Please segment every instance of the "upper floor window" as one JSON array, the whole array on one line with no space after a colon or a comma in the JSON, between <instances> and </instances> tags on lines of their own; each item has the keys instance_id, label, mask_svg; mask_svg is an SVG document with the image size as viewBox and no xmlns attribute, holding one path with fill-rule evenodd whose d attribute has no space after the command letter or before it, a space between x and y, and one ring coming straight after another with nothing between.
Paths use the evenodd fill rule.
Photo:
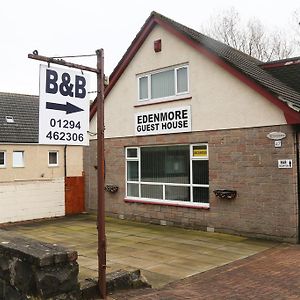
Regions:
<instances>
[{"instance_id":1,"label":"upper floor window","mask_svg":"<svg viewBox=\"0 0 300 300\"><path fill-rule=\"evenodd\" d=\"M183 65L185 66L180 66L161 70L142 75L138 78L139 94L139 101L147 100L160 99L165 98L176 97L189 92L188 75L188 65Z\"/></svg>"},{"instance_id":2,"label":"upper floor window","mask_svg":"<svg viewBox=\"0 0 300 300\"><path fill-rule=\"evenodd\" d=\"M24 151L13 151L13 167L15 168L24 167Z\"/></svg>"},{"instance_id":3,"label":"upper floor window","mask_svg":"<svg viewBox=\"0 0 300 300\"><path fill-rule=\"evenodd\" d=\"M6 152L4 151L0 151L0 168L5 168L6 164Z\"/></svg>"}]
</instances>

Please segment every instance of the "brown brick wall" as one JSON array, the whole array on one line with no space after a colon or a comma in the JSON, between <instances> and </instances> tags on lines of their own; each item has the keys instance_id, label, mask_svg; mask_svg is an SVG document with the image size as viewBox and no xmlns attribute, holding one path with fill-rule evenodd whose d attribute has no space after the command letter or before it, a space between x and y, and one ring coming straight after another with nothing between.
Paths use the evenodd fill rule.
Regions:
<instances>
[{"instance_id":1,"label":"brown brick wall","mask_svg":"<svg viewBox=\"0 0 300 300\"><path fill-rule=\"evenodd\" d=\"M116 216L123 215L128 218L140 221L159 223L163 220L172 225L204 229L211 226L217 231L296 242L298 229L297 179L296 164L296 152L294 144L294 134L292 128L288 126L274 126L269 127L198 132L179 134L111 139L106 139L105 144L106 172L106 184L118 184L120 190L114 194L106 192L106 208L107 214ZM125 146L131 146L202 143L208 141L209 147L210 208L208 210L196 208L187 208L124 202L125 188ZM90 146L89 165L86 171L89 193L86 207L96 210L96 171L94 167L96 163L96 141L92 141ZM216 189L232 189L237 190L237 197L233 200L219 200L212 192ZM271 131L281 131L286 133L287 137L283 139L281 148L274 148L274 142L265 136ZM277 164L278 159L293 159L293 169L278 169Z\"/></svg>"}]
</instances>

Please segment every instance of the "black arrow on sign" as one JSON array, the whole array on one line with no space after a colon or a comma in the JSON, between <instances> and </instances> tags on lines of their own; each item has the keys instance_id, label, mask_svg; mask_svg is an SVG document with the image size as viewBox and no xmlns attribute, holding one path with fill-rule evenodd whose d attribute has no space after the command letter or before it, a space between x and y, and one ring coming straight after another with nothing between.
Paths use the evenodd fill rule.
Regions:
<instances>
[{"instance_id":1,"label":"black arrow on sign","mask_svg":"<svg viewBox=\"0 0 300 300\"><path fill-rule=\"evenodd\" d=\"M69 114L77 112L82 111L84 110L68 102L65 103L67 104L63 104L48 102L46 102L46 109L50 109L55 110L65 111L67 115L68 114Z\"/></svg>"}]
</instances>

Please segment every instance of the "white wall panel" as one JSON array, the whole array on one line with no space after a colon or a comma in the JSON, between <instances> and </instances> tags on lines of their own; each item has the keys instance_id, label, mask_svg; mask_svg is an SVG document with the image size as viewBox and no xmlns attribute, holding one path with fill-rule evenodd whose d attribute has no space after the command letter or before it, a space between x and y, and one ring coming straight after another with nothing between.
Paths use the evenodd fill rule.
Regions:
<instances>
[{"instance_id":1,"label":"white wall panel","mask_svg":"<svg viewBox=\"0 0 300 300\"><path fill-rule=\"evenodd\" d=\"M135 136L134 124L134 117L136 113L144 113L150 111L192 105L192 131L200 131L267 126L287 124L283 111L253 89L209 59L159 26L155 26L118 81L105 100L105 137L109 138ZM149 101L139 102L138 97L138 75L181 64L189 64L189 93L186 100L174 98L172 102L166 101L157 103ZM153 41L162 39L163 47L159 54L153 51ZM95 115L90 124L90 132L96 132L96 120Z\"/></svg>"},{"instance_id":2,"label":"white wall panel","mask_svg":"<svg viewBox=\"0 0 300 300\"><path fill-rule=\"evenodd\" d=\"M21 181L8 182L4 183L0 183L0 223L14 222L28 220L61 216L65 216L65 202L64 181L64 177L51 180Z\"/></svg>"}]
</instances>

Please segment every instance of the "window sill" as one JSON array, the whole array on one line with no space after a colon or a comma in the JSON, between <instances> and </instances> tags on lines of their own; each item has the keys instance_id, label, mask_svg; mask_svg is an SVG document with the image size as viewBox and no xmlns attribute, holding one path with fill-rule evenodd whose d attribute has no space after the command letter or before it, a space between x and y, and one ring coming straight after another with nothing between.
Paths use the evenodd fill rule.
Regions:
<instances>
[{"instance_id":1,"label":"window sill","mask_svg":"<svg viewBox=\"0 0 300 300\"><path fill-rule=\"evenodd\" d=\"M165 103L173 102L183 100L188 100L192 99L192 96L190 94L186 94L186 95L178 97L172 97L161 99L152 100L148 100L140 101L140 103L138 103L133 107L138 107L152 105L158 104Z\"/></svg>"},{"instance_id":2,"label":"window sill","mask_svg":"<svg viewBox=\"0 0 300 300\"><path fill-rule=\"evenodd\" d=\"M210 208L209 205L210 204L200 204L192 203L188 204L175 202L174 203L170 202L159 201L151 200L133 199L126 198L125 197L124 202L129 203L134 203L149 204L154 205L169 206L187 208L199 209L203 209L207 210Z\"/></svg>"}]
</instances>

